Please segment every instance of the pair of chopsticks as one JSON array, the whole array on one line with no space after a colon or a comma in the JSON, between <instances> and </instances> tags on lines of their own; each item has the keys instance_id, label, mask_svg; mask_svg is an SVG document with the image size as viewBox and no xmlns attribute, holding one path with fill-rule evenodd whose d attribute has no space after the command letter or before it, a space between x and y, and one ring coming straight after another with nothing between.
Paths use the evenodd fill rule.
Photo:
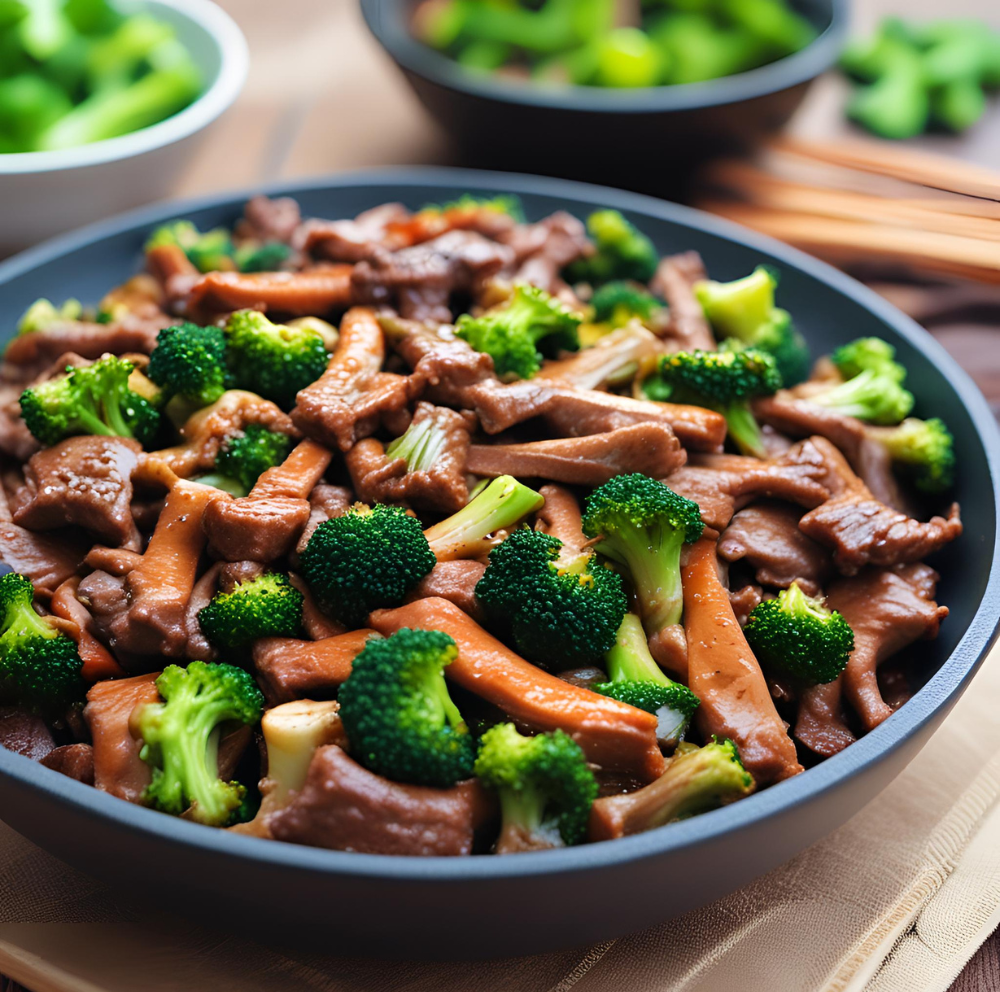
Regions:
<instances>
[{"instance_id":1,"label":"pair of chopsticks","mask_svg":"<svg viewBox=\"0 0 1000 992\"><path fill-rule=\"evenodd\" d=\"M723 160L707 169L698 206L802 248L846 268L877 269L1000 284L1000 173L938 155L859 140L816 142L786 137L771 143L751 161Z\"/></svg>"}]
</instances>

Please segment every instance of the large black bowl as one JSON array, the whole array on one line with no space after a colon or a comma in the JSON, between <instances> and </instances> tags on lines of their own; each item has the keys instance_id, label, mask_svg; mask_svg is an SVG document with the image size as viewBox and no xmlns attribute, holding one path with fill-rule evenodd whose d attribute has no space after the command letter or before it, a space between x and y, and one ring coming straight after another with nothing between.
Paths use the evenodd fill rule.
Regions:
<instances>
[{"instance_id":1,"label":"large black bowl","mask_svg":"<svg viewBox=\"0 0 1000 992\"><path fill-rule=\"evenodd\" d=\"M729 807L631 838L552 852L450 859L420 859L340 853L235 836L125 803L0 748L0 818L34 842L81 869L130 889L140 877L145 891L172 895L187 912L202 912L227 924L264 922L265 928L319 926L328 952L451 956L508 955L551 950L630 932L718 898L776 866L846 821L891 781L926 742L972 678L995 636L1000 603L1000 577L996 557L1000 436L986 403L969 378L930 336L860 284L803 254L704 214L641 196L570 183L476 172L399 169L280 189L298 198L307 214L340 218L393 199L415 207L470 192L489 195L511 192L521 195L529 219L561 208L583 216L595 207L614 206L649 233L662 253L697 248L716 278L734 278L767 261L782 270L781 297L817 353L861 335L880 335L894 344L910 373L920 415L940 415L954 431L958 452L957 496L963 505L967 533L934 562L943 575L939 598L952 609L938 639L923 646L912 661L928 681L910 701L867 737L818 767ZM143 239L153 225L176 216L188 216L203 229L235 221L245 197L240 195L154 207L93 227L33 250L0 266L0 326L11 329L22 310L40 295L93 301L139 267Z\"/></svg>"},{"instance_id":2,"label":"large black bowl","mask_svg":"<svg viewBox=\"0 0 1000 992\"><path fill-rule=\"evenodd\" d=\"M415 0L360 0L362 11L372 33L398 65L419 98L474 164L613 182L629 188L663 192L671 180L685 177L701 160L714 153L754 143L783 126L801 102L810 83L837 61L847 28L847 0L792 0L794 6L815 25L819 37L798 53L745 73L700 83L630 90L589 87L543 87L471 72L413 38L409 23Z\"/></svg>"}]
</instances>

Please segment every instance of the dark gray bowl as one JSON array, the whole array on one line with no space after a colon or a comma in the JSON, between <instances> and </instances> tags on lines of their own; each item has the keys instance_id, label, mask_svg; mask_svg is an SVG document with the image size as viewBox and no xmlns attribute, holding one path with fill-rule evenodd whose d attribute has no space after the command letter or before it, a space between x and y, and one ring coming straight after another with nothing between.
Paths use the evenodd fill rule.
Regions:
<instances>
[{"instance_id":1,"label":"dark gray bowl","mask_svg":"<svg viewBox=\"0 0 1000 992\"><path fill-rule=\"evenodd\" d=\"M783 126L801 102L811 81L836 63L847 30L847 0L793 0L793 4L821 32L814 42L798 53L752 71L701 83L631 90L615 90L590 87L545 88L473 73L413 38L409 21L415 0L360 0L365 20L379 42L398 65L421 101L461 148L471 164L603 181L637 189L665 191L664 181L686 176L703 158L734 147L750 145Z\"/></svg>"},{"instance_id":2,"label":"dark gray bowl","mask_svg":"<svg viewBox=\"0 0 1000 992\"><path fill-rule=\"evenodd\" d=\"M457 859L398 858L334 852L230 835L122 802L0 748L0 817L22 834L74 866L127 889L141 877L144 889L172 897L188 914L201 912L228 926L322 928L322 948L331 953L458 957L527 954L595 941L648 926L727 894L784 861L846 821L893 780L922 747L969 683L995 637L1000 603L1000 572L996 552L1000 435L986 403L969 378L930 336L874 294L834 269L785 246L701 213L645 197L564 182L486 173L411 169L353 175L274 191L296 195L307 214L340 218L392 199L414 207L468 193L521 195L529 219L563 208L583 216L596 207L616 206L649 234L662 252L697 248L716 278L735 278L764 261L782 270L781 299L818 353L860 335L881 335L896 346L918 397L917 415L941 415L955 432L958 450L957 496L963 505L967 533L934 561L943 576L939 598L952 609L938 640L922 645L912 662L928 681L910 702L867 737L820 766L727 808L631 838L552 852ZM184 215L204 229L235 221L246 196L229 195L187 203L162 205L130 214L37 248L0 266L0 326L11 329L22 310L41 294L93 301L139 267L142 243L151 226Z\"/></svg>"}]
</instances>

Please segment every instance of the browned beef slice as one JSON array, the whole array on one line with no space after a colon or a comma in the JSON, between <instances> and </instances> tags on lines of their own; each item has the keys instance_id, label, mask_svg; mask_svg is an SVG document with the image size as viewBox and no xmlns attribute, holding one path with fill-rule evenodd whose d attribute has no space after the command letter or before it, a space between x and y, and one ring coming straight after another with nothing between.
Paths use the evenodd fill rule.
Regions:
<instances>
[{"instance_id":1,"label":"browned beef slice","mask_svg":"<svg viewBox=\"0 0 1000 992\"><path fill-rule=\"evenodd\" d=\"M287 806L269 817L266 824L276 839L319 847L368 853L429 856L455 856L471 854L474 830L482 822L488 803L481 786L473 779L446 790L393 783L362 768L335 744L318 748L310 766L306 784Z\"/></svg>"},{"instance_id":2,"label":"browned beef slice","mask_svg":"<svg viewBox=\"0 0 1000 992\"><path fill-rule=\"evenodd\" d=\"M149 354L154 348L159 327L152 327L146 322L125 317L121 320L106 324L77 321L64 321L55 323L44 330L20 335L11 340L4 354L4 361L18 367L25 379L35 376L53 361L68 352L73 352L85 359L95 360L107 353L115 354L136 353ZM159 326L167 326L169 319L165 316Z\"/></svg>"},{"instance_id":3,"label":"browned beef slice","mask_svg":"<svg viewBox=\"0 0 1000 992\"><path fill-rule=\"evenodd\" d=\"M721 558L730 563L742 560L755 569L757 582L762 585L786 588L794 581L809 595L818 595L826 579L833 570L829 552L802 533L798 526L800 512L794 505L766 502L752 505L738 512L720 538L718 549Z\"/></svg>"},{"instance_id":4,"label":"browned beef slice","mask_svg":"<svg viewBox=\"0 0 1000 992\"><path fill-rule=\"evenodd\" d=\"M417 405L410 429L413 433L427 431L436 439L429 442L426 457L430 462L429 468L410 472L405 459L389 457L382 443L372 438L361 440L347 453L346 460L356 495L364 503L401 503L417 508L452 513L462 508L468 502L468 487L466 481L466 459L471 432L475 426L474 416L422 402Z\"/></svg>"},{"instance_id":5,"label":"browned beef slice","mask_svg":"<svg viewBox=\"0 0 1000 992\"><path fill-rule=\"evenodd\" d=\"M581 552L589 540L582 532L582 515L579 503L571 491L559 485L545 485L538 490L545 500L544 505L536 512L536 527L560 540L569 553L573 554Z\"/></svg>"},{"instance_id":6,"label":"browned beef slice","mask_svg":"<svg viewBox=\"0 0 1000 992\"><path fill-rule=\"evenodd\" d=\"M128 609L124 578L96 568L82 579L77 590L77 598L88 610L91 616L94 631L104 641L111 640L111 626L115 618Z\"/></svg>"},{"instance_id":7,"label":"browned beef slice","mask_svg":"<svg viewBox=\"0 0 1000 992\"><path fill-rule=\"evenodd\" d=\"M753 410L756 417L761 423L767 424L788 435L799 438L817 435L828 439L835 444L854 462L859 444L864 440L865 428L861 421L796 397L793 393L783 390L773 396L759 398L753 402Z\"/></svg>"},{"instance_id":8,"label":"browned beef slice","mask_svg":"<svg viewBox=\"0 0 1000 992\"><path fill-rule=\"evenodd\" d=\"M477 282L497 272L512 261L513 253L509 248L471 231L451 231L433 240L394 252L382 250L355 266L352 275L352 289L357 303L394 306L405 319L446 321L451 319L450 301L453 293L469 294Z\"/></svg>"},{"instance_id":9,"label":"browned beef slice","mask_svg":"<svg viewBox=\"0 0 1000 992\"><path fill-rule=\"evenodd\" d=\"M30 431L21 416L19 399L24 388L23 384L0 382L0 453L6 454L20 462L26 460L41 447Z\"/></svg>"},{"instance_id":10,"label":"browned beef slice","mask_svg":"<svg viewBox=\"0 0 1000 992\"><path fill-rule=\"evenodd\" d=\"M291 197L271 198L258 194L249 200L244 209L244 217L238 224L236 230L237 235L242 238L289 243L302 221L298 203Z\"/></svg>"},{"instance_id":11,"label":"browned beef slice","mask_svg":"<svg viewBox=\"0 0 1000 992\"><path fill-rule=\"evenodd\" d=\"M315 486L309 497L310 509L310 516L296 546L296 553L301 554L317 527L327 520L341 516L349 510L354 501L353 493L345 487L322 484Z\"/></svg>"},{"instance_id":12,"label":"browned beef slice","mask_svg":"<svg viewBox=\"0 0 1000 992\"><path fill-rule=\"evenodd\" d=\"M206 509L204 523L213 551L228 561L250 560L264 563L274 561L294 547L310 516L310 505L307 499L276 496L216 501Z\"/></svg>"},{"instance_id":13,"label":"browned beef slice","mask_svg":"<svg viewBox=\"0 0 1000 992\"><path fill-rule=\"evenodd\" d=\"M693 291L694 283L707 278L702 258L696 251L691 251L662 259L650 285L653 291L667 301L670 315L668 330L668 341L671 348L678 351L705 350L715 350L716 344L711 328Z\"/></svg>"},{"instance_id":14,"label":"browned beef slice","mask_svg":"<svg viewBox=\"0 0 1000 992\"><path fill-rule=\"evenodd\" d=\"M186 656L190 659L206 661L214 661L219 653L202 631L198 617L199 612L208 606L218 590L220 574L224 567L224 563L216 562L198 580L194 586L186 608L185 621L187 632ZM260 568L255 563L248 563Z\"/></svg>"},{"instance_id":15,"label":"browned beef slice","mask_svg":"<svg viewBox=\"0 0 1000 992\"><path fill-rule=\"evenodd\" d=\"M843 674L832 682L806 687L800 694L794 733L795 738L815 753L827 758L838 753L856 740L854 733L850 730L845 721L842 704L843 688Z\"/></svg>"},{"instance_id":16,"label":"browned beef slice","mask_svg":"<svg viewBox=\"0 0 1000 992\"><path fill-rule=\"evenodd\" d=\"M107 543L116 546L124 545L136 532L131 513L132 486L131 477L142 449L136 441L118 437L81 436L69 438L32 456L25 468L25 486L19 494L13 516L14 523L35 530L49 530L68 525L79 525Z\"/></svg>"},{"instance_id":17,"label":"browned beef slice","mask_svg":"<svg viewBox=\"0 0 1000 992\"><path fill-rule=\"evenodd\" d=\"M926 565L919 563L893 569L870 568L855 577L836 581L828 588L828 604L843 615L854 631L855 646L843 675L844 694L857 712L866 730L871 730L893 713L891 707L883 700L876 676L878 665L918 639L936 637L941 620L948 616L948 608L937 604L933 598L938 575Z\"/></svg>"},{"instance_id":18,"label":"browned beef slice","mask_svg":"<svg viewBox=\"0 0 1000 992\"><path fill-rule=\"evenodd\" d=\"M472 560L456 560L437 563L407 597L406 602L412 602L422 598L438 597L452 602L478 622L482 623L485 619L483 611L475 595L475 588L485 571L485 564Z\"/></svg>"},{"instance_id":19,"label":"browned beef slice","mask_svg":"<svg viewBox=\"0 0 1000 992\"><path fill-rule=\"evenodd\" d=\"M763 599L762 590L760 586L753 584L749 584L737 589L730 589L729 594L730 603L741 627L746 625L749 615L755 607L761 603Z\"/></svg>"},{"instance_id":20,"label":"browned beef slice","mask_svg":"<svg viewBox=\"0 0 1000 992\"><path fill-rule=\"evenodd\" d=\"M388 203L362 213L352 220L337 220L333 221L316 219L307 221L299 227L293 240L294 246L318 257L338 262L355 263L370 259L391 246L386 244L387 224L404 221L410 216L403 204Z\"/></svg>"},{"instance_id":21,"label":"browned beef slice","mask_svg":"<svg viewBox=\"0 0 1000 992\"><path fill-rule=\"evenodd\" d=\"M559 211L538 223L530 225L518 225L499 238L512 248L515 254L514 267L511 274L511 281L528 283L553 294L558 293L563 285L560 273L568 265L580 258L591 255L594 250L581 220L566 212Z\"/></svg>"},{"instance_id":22,"label":"browned beef slice","mask_svg":"<svg viewBox=\"0 0 1000 992\"><path fill-rule=\"evenodd\" d=\"M55 748L52 736L44 721L39 717L13 707L0 707L0 746L34 760L40 761Z\"/></svg>"},{"instance_id":23,"label":"browned beef slice","mask_svg":"<svg viewBox=\"0 0 1000 992\"><path fill-rule=\"evenodd\" d=\"M642 423L605 433L579 438L563 438L514 444L474 445L469 448L468 470L476 475L495 476L510 474L520 478L533 477L574 485L599 486L618 474L638 472L657 478L664 478L686 461L686 454L672 430L664 424Z\"/></svg>"},{"instance_id":24,"label":"browned beef slice","mask_svg":"<svg viewBox=\"0 0 1000 992\"><path fill-rule=\"evenodd\" d=\"M86 785L94 786L94 768L93 749L90 744L79 743L57 747L41 759L41 763L51 769L57 771Z\"/></svg>"}]
</instances>

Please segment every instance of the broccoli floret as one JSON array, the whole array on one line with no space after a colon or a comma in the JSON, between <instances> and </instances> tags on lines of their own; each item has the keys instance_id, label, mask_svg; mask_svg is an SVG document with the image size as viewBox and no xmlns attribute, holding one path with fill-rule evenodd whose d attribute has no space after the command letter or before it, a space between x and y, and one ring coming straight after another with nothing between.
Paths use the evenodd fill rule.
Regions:
<instances>
[{"instance_id":1,"label":"broccoli floret","mask_svg":"<svg viewBox=\"0 0 1000 992\"><path fill-rule=\"evenodd\" d=\"M615 477L592 492L587 500L583 521L584 533L591 538L601 538L595 550L611 559L627 566L638 598L641 615L647 631L654 632L680 621L683 608L680 567L680 556L683 545L700 539L704 528L698 504L679 495L663 483L642 474L635 473Z\"/></svg>"},{"instance_id":2,"label":"broccoli floret","mask_svg":"<svg viewBox=\"0 0 1000 992\"><path fill-rule=\"evenodd\" d=\"M773 395L781 386L781 377L777 370L774 358L762 350L748 348L743 350L677 352L661 356L656 373L643 382L644 393L651 399L693 404L711 408L723 414L727 423L729 436L743 454L761 458L766 457L761 431L750 407L750 400L755 396Z\"/></svg>"},{"instance_id":3,"label":"broccoli floret","mask_svg":"<svg viewBox=\"0 0 1000 992\"><path fill-rule=\"evenodd\" d=\"M857 339L836 349L831 356L831 360L845 379L851 379L866 371L872 371L893 379L900 383L904 382L907 374L905 367L895 361L895 348L890 344L877 336Z\"/></svg>"},{"instance_id":4,"label":"broccoli floret","mask_svg":"<svg viewBox=\"0 0 1000 992\"><path fill-rule=\"evenodd\" d=\"M574 282L587 282L597 285L616 280L632 280L643 283L648 282L655 273L659 263L659 255L652 241L616 210L602 210L591 214L587 222L588 232L597 249L594 255L573 263L567 270L567 277Z\"/></svg>"},{"instance_id":5,"label":"broccoli floret","mask_svg":"<svg viewBox=\"0 0 1000 992\"><path fill-rule=\"evenodd\" d=\"M809 683L826 683L834 680L844 670L854 646L854 634L849 624L839 612L828 610L822 598L808 597L794 581L774 599L764 601L751 611L744 632L750 646L762 663Z\"/></svg>"},{"instance_id":6,"label":"broccoli floret","mask_svg":"<svg viewBox=\"0 0 1000 992\"><path fill-rule=\"evenodd\" d=\"M269 430L261 425L250 423L241 432L230 436L223 442L215 463L216 470L224 476L236 480L248 493L263 472L283 462L291 450L292 440L288 435Z\"/></svg>"},{"instance_id":7,"label":"broccoli floret","mask_svg":"<svg viewBox=\"0 0 1000 992\"><path fill-rule=\"evenodd\" d=\"M325 343L320 333L307 326L292 327L274 324L262 313L252 310L243 310L232 314L226 323L227 361L234 380L241 387L257 393L285 408L292 407L298 392L317 380L327 368L328 356Z\"/></svg>"},{"instance_id":8,"label":"broccoli floret","mask_svg":"<svg viewBox=\"0 0 1000 992\"><path fill-rule=\"evenodd\" d=\"M421 208L421 213L467 212L471 213L484 210L507 214L516 221L522 223L526 220L520 198L515 195L499 195L495 197L483 198L466 194L456 200L438 204L428 204Z\"/></svg>"},{"instance_id":9,"label":"broccoli floret","mask_svg":"<svg viewBox=\"0 0 1000 992\"><path fill-rule=\"evenodd\" d=\"M403 508L379 504L371 508L357 503L348 513L320 524L310 539L300 558L302 573L324 609L337 619L352 627L359 627L373 609L400 605L407 593L434 567L436 559L417 519L407 514Z\"/></svg>"},{"instance_id":10,"label":"broccoli floret","mask_svg":"<svg viewBox=\"0 0 1000 992\"><path fill-rule=\"evenodd\" d=\"M594 321L607 324L614 328L623 326L633 319L638 319L644 323L651 321L657 313L662 310L662 306L656 298L642 287L635 283L627 281L617 281L607 283L596 290L591 300L591 304L595 312Z\"/></svg>"},{"instance_id":11,"label":"broccoli floret","mask_svg":"<svg viewBox=\"0 0 1000 992\"><path fill-rule=\"evenodd\" d=\"M254 242L242 244L233 251L233 260L238 270L245 273L272 271L279 270L292 254L292 249L282 242L271 241L262 243Z\"/></svg>"},{"instance_id":12,"label":"broccoli floret","mask_svg":"<svg viewBox=\"0 0 1000 992\"><path fill-rule=\"evenodd\" d=\"M449 560L482 555L491 549L495 542L491 537L497 531L515 526L521 519L540 508L544 503L544 497L510 476L500 476L492 481L473 497L465 507L426 530L425 535L431 549L437 560Z\"/></svg>"},{"instance_id":13,"label":"broccoli floret","mask_svg":"<svg viewBox=\"0 0 1000 992\"><path fill-rule=\"evenodd\" d=\"M498 849L560 846L577 844L585 839L590 811L598 792L597 782L579 745L561 730L529 737L521 735L512 723L494 725L483 734L475 764L475 772L483 784L499 792L502 822Z\"/></svg>"},{"instance_id":14,"label":"broccoli floret","mask_svg":"<svg viewBox=\"0 0 1000 992\"><path fill-rule=\"evenodd\" d=\"M226 388L226 340L222 329L214 326L203 327L190 323L160 329L147 371L150 379L162 388L168 397L179 396L196 408L206 406L218 400Z\"/></svg>"},{"instance_id":15,"label":"broccoli floret","mask_svg":"<svg viewBox=\"0 0 1000 992\"><path fill-rule=\"evenodd\" d=\"M574 351L579 348L578 329L582 319L580 315L539 288L518 283L511 300L476 317L466 314L459 317L455 335L468 342L475 350L491 355L497 375L507 378L531 378L539 371L543 357L540 347L552 355L561 350Z\"/></svg>"},{"instance_id":16,"label":"broccoli floret","mask_svg":"<svg viewBox=\"0 0 1000 992\"><path fill-rule=\"evenodd\" d=\"M899 426L884 428L869 428L867 433L870 438L879 442L886 448L896 468L913 482L917 489L930 494L939 494L950 489L954 481L955 458L953 436L943 422L937 418L926 420L915 418L905 418Z\"/></svg>"},{"instance_id":17,"label":"broccoli floret","mask_svg":"<svg viewBox=\"0 0 1000 992\"><path fill-rule=\"evenodd\" d=\"M129 380L133 370L133 363L107 354L92 365L67 369L67 373L25 390L20 397L22 415L27 426L36 439L45 446L52 446L67 437L81 434L110 435L136 439L145 446L153 439L159 426L160 414L154 403L130 389Z\"/></svg>"},{"instance_id":18,"label":"broccoli floret","mask_svg":"<svg viewBox=\"0 0 1000 992\"><path fill-rule=\"evenodd\" d=\"M185 668L169 665L155 682L164 702L146 704L133 717L143 742L140 757L152 769L152 779L141 800L146 805L176 816L189 810L190 817L199 823L222 827L237 819L247 791L239 782L223 782L218 776L218 746L224 726L255 725L262 717L264 698L248 671L234 666L193 661Z\"/></svg>"},{"instance_id":19,"label":"broccoli floret","mask_svg":"<svg viewBox=\"0 0 1000 992\"><path fill-rule=\"evenodd\" d=\"M240 584L229 594L219 593L198 614L198 620L202 631L211 643L222 648L239 649L262 637L294 637L300 629L302 617L303 594L291 584L287 575L282 573L267 573Z\"/></svg>"},{"instance_id":20,"label":"broccoli floret","mask_svg":"<svg viewBox=\"0 0 1000 992\"><path fill-rule=\"evenodd\" d=\"M456 643L447 633L404 628L385 639L371 639L353 662L351 674L339 690L340 713L353 756L371 770L390 779L428 786L448 787L472 775L475 751L473 738L449 694L443 671L459 654Z\"/></svg>"},{"instance_id":21,"label":"broccoli floret","mask_svg":"<svg viewBox=\"0 0 1000 992\"><path fill-rule=\"evenodd\" d=\"M63 321L79 321L82 316L82 307L79 301L75 299L68 299L58 309L48 300L43 298L36 301L27 309L18 322L17 327L17 334L28 334L47 330L50 326Z\"/></svg>"},{"instance_id":22,"label":"broccoli floret","mask_svg":"<svg viewBox=\"0 0 1000 992\"><path fill-rule=\"evenodd\" d=\"M900 382L891 370L866 369L843 383L832 385L826 389L810 393L807 402L835 410L846 416L851 416L866 422L885 425L897 424L909 414L914 404L914 397Z\"/></svg>"},{"instance_id":23,"label":"broccoli floret","mask_svg":"<svg viewBox=\"0 0 1000 992\"><path fill-rule=\"evenodd\" d=\"M53 713L82 697L84 686L81 676L82 662L75 643L33 609L34 589L30 579L17 573L9 572L0 577L0 697L11 696L19 705L36 712Z\"/></svg>"},{"instance_id":24,"label":"broccoli floret","mask_svg":"<svg viewBox=\"0 0 1000 992\"><path fill-rule=\"evenodd\" d=\"M611 681L592 685L595 691L656 715L658 719L657 737L662 743L675 744L682 740L692 717L700 702L698 696L689 688L668 678L656 663L649 651L647 639L640 618L628 612L622 621L614 644L606 654L604 661Z\"/></svg>"},{"instance_id":25,"label":"broccoli floret","mask_svg":"<svg viewBox=\"0 0 1000 992\"><path fill-rule=\"evenodd\" d=\"M725 283L706 280L695 284L694 292L718 338L734 338L744 345L765 351L773 356L785 387L790 387L805 379L809 369L809 350L803 338L795 329L788 312L775 306L776 272L765 266L758 266L749 276Z\"/></svg>"},{"instance_id":26,"label":"broccoli floret","mask_svg":"<svg viewBox=\"0 0 1000 992\"><path fill-rule=\"evenodd\" d=\"M490 552L487 569L475 588L476 595L496 619L507 625L520 653L533 662L557 670L595 663L614 642L617 629L627 608L621 577L590 554L562 558L563 543L555 537L526 527L515 531L501 544Z\"/></svg>"}]
</instances>

